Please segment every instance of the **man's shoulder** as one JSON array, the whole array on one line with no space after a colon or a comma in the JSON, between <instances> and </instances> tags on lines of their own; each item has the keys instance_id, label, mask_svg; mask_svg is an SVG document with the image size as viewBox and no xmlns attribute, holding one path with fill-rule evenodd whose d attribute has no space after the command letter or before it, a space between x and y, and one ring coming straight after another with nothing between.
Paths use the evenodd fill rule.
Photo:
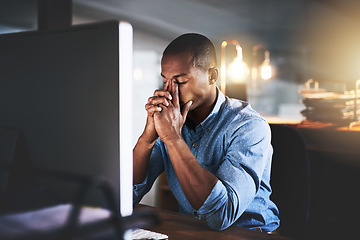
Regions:
<instances>
[{"instance_id":1,"label":"man's shoulder","mask_svg":"<svg viewBox=\"0 0 360 240\"><path fill-rule=\"evenodd\" d=\"M218 123L226 127L226 132L231 134L235 131L249 131L252 129L258 129L259 131L268 132L269 125L263 117L251 107L250 103L240 100L227 98L227 101L224 102L224 104Z\"/></svg>"},{"instance_id":2,"label":"man's shoulder","mask_svg":"<svg viewBox=\"0 0 360 240\"><path fill-rule=\"evenodd\" d=\"M264 120L262 116L256 111L252 108L250 103L245 101L226 97L226 101L224 103L223 111L220 113L222 114L224 118L228 118L239 121L243 121L247 120L254 119Z\"/></svg>"}]
</instances>

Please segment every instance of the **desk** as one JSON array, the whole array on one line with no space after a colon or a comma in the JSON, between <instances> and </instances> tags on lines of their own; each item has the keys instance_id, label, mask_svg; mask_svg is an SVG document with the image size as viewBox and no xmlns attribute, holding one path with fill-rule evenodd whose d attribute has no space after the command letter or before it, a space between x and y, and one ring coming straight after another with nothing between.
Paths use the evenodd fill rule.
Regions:
<instances>
[{"instance_id":1,"label":"desk","mask_svg":"<svg viewBox=\"0 0 360 240\"><path fill-rule=\"evenodd\" d=\"M161 221L160 225L153 226L146 228L152 231L159 232L165 234L169 236L169 240L203 240L201 239L207 240L212 239L221 240L225 240L229 239L234 240L256 240L270 240L274 239L283 240L290 239L279 235L271 235L235 226L232 226L225 230L220 232L212 230L206 225L205 221L197 219L191 216L186 215L171 211L164 210L157 208L144 205L137 205L134 209L135 212L138 209L151 209L157 213Z\"/></svg>"},{"instance_id":2,"label":"desk","mask_svg":"<svg viewBox=\"0 0 360 240\"><path fill-rule=\"evenodd\" d=\"M354 239L358 234L358 230L360 211L359 199L357 195L360 182L360 131L342 126L332 124L316 122L303 122L299 124L285 123L281 125L286 125L293 128L303 136L308 150L310 161L311 187L311 205L309 235L312 239Z\"/></svg>"}]
</instances>

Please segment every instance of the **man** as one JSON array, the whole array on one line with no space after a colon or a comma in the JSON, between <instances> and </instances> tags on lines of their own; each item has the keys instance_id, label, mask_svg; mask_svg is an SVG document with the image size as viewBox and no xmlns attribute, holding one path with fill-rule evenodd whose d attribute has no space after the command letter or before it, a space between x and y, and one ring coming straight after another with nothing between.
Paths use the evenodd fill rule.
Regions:
<instances>
[{"instance_id":1,"label":"man","mask_svg":"<svg viewBox=\"0 0 360 240\"><path fill-rule=\"evenodd\" d=\"M270 129L266 121L245 102L225 97L216 86L218 72L215 49L210 40L200 34L184 34L172 41L164 51L161 63L161 73L164 83L164 90L156 90L145 106L148 115L144 131L133 150L134 164L134 204L138 203L144 194L148 192L156 178L165 170L169 186L178 202L180 211L198 218L205 219L209 227L216 230L222 230L234 224L235 225L270 232L275 230L279 225L278 210L276 206L269 198L271 193L270 180L270 172L272 152L270 141Z\"/></svg>"}]
</instances>

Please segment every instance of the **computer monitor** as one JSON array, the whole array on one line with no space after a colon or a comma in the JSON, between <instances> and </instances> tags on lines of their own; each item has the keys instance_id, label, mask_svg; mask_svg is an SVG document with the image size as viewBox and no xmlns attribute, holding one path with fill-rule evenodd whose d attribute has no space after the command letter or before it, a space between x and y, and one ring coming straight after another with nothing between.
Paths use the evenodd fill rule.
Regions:
<instances>
[{"instance_id":1,"label":"computer monitor","mask_svg":"<svg viewBox=\"0 0 360 240\"><path fill-rule=\"evenodd\" d=\"M132 27L128 22L108 21L99 23L76 25L66 29L26 32L0 35L0 127L20 129L24 136L28 159L34 167L92 176L102 176L110 182L115 192L119 212L124 216L132 214L132 147L131 143L132 115ZM68 198L69 186L60 184L51 185L51 181L44 180L44 184Z\"/></svg>"}]
</instances>

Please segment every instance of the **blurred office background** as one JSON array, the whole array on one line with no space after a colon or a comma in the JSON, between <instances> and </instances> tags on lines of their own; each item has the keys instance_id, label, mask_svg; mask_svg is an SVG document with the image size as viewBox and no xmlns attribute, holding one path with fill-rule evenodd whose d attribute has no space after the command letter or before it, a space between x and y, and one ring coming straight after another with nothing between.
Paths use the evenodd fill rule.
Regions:
<instances>
[{"instance_id":1,"label":"blurred office background","mask_svg":"<svg viewBox=\"0 0 360 240\"><path fill-rule=\"evenodd\" d=\"M162 51L171 40L183 33L196 32L208 36L214 43L218 52L219 66L220 60L221 43L225 40L236 40L242 48L243 60L248 66L248 75L240 79L227 78L229 86L242 85L242 92L231 94L235 97L247 100L252 104L253 108L269 119L278 119L290 122L297 122L304 119L300 112L303 108L299 91L308 79L314 79L320 83L320 87L324 87L332 91L342 91L354 89L356 80L360 77L360 32L357 27L360 17L360 2L355 0L72 0L72 24L80 24L113 19L125 20L131 23L134 29L133 90L134 118L132 143L135 144L144 127L146 116L144 105L155 89L161 87L160 62ZM38 0L0 0L0 34L38 29ZM259 71L265 59L265 52L268 52L269 63L271 67L271 77L262 78ZM156 193L151 193L143 200L146 204L157 205ZM227 61L236 54L234 46L226 47ZM254 76L255 67L258 74Z\"/></svg>"}]
</instances>

